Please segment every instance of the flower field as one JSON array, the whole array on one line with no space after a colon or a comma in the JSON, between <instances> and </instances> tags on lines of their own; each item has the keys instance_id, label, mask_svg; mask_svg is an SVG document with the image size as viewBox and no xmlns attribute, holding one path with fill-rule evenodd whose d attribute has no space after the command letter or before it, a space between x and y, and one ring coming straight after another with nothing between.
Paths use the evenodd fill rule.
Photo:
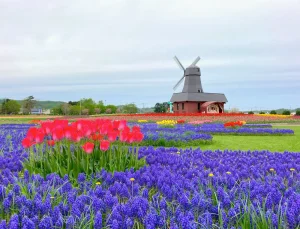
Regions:
<instances>
[{"instance_id":1,"label":"flower field","mask_svg":"<svg viewBox=\"0 0 300 229\"><path fill-rule=\"evenodd\" d=\"M141 120L153 122L165 120L183 120L186 122L204 121L209 122L221 122L223 123L236 121L240 121L242 120L248 123L283 123L281 122L290 123L299 122L299 116L285 115L253 114L234 113L212 114L190 113L183 114L165 113L151 113L147 114L119 114L115 115L105 116L105 118L116 120L126 119L128 121L136 121Z\"/></svg>"},{"instance_id":2,"label":"flower field","mask_svg":"<svg viewBox=\"0 0 300 229\"><path fill-rule=\"evenodd\" d=\"M294 152L276 153L267 151L213 150L201 150L202 145L214 144L214 134L262 136L266 135L284 138L295 134L291 129L278 129L270 125L242 123L238 125L226 124L226 122L247 121L246 117L235 120L224 118L223 123L210 123L206 115L204 122L187 123L193 119L164 116L157 119L158 123L148 123L149 117L135 119L143 122L112 121L108 119L80 120L71 123L66 120L47 121L33 124L12 124L0 125L0 229L63 228L127 228L180 228L184 229L203 228L300 228L300 153ZM189 146L200 146L200 148L190 148Z\"/></svg>"}]
</instances>

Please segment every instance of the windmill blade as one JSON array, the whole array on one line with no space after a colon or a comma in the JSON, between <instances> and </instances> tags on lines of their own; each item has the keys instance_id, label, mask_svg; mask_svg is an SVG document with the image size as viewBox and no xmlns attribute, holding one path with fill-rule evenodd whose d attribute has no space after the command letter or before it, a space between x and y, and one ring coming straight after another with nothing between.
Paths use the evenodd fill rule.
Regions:
<instances>
[{"instance_id":1,"label":"windmill blade","mask_svg":"<svg viewBox=\"0 0 300 229\"><path fill-rule=\"evenodd\" d=\"M195 60L191 65L191 66L195 66L200 59L199 55Z\"/></svg>"},{"instance_id":2,"label":"windmill blade","mask_svg":"<svg viewBox=\"0 0 300 229\"><path fill-rule=\"evenodd\" d=\"M177 83L173 88L173 90L177 90L175 89L180 85L183 80L185 76L184 74L183 76Z\"/></svg>"},{"instance_id":3,"label":"windmill blade","mask_svg":"<svg viewBox=\"0 0 300 229\"><path fill-rule=\"evenodd\" d=\"M185 69L179 60L175 55L174 58L175 61L182 70L185 71Z\"/></svg>"}]
</instances>

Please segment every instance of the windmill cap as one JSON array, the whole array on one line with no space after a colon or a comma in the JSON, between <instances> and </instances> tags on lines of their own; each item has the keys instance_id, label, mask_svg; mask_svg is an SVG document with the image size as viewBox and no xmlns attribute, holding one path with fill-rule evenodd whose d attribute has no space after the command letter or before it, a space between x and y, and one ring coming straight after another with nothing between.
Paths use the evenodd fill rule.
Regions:
<instances>
[{"instance_id":1,"label":"windmill cap","mask_svg":"<svg viewBox=\"0 0 300 229\"><path fill-rule=\"evenodd\" d=\"M191 65L188 67L186 68L201 68L196 65Z\"/></svg>"}]
</instances>

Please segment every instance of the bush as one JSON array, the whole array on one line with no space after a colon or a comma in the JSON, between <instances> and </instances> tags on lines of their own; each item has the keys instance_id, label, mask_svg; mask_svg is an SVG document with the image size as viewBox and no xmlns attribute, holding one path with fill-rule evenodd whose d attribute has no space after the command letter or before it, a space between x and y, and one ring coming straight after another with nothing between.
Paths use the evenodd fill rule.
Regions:
<instances>
[{"instance_id":1,"label":"bush","mask_svg":"<svg viewBox=\"0 0 300 229\"><path fill-rule=\"evenodd\" d=\"M262 111L260 112L258 113L260 114L264 114L266 113Z\"/></svg>"},{"instance_id":2,"label":"bush","mask_svg":"<svg viewBox=\"0 0 300 229\"><path fill-rule=\"evenodd\" d=\"M282 113L282 115L290 115L291 114L289 110L284 110Z\"/></svg>"},{"instance_id":3,"label":"bush","mask_svg":"<svg viewBox=\"0 0 300 229\"><path fill-rule=\"evenodd\" d=\"M274 110L271 110L270 114L276 114L278 113Z\"/></svg>"},{"instance_id":4,"label":"bush","mask_svg":"<svg viewBox=\"0 0 300 229\"><path fill-rule=\"evenodd\" d=\"M300 109L298 109L297 111L296 109L296 114L294 115L299 116L300 116Z\"/></svg>"},{"instance_id":5,"label":"bush","mask_svg":"<svg viewBox=\"0 0 300 229\"><path fill-rule=\"evenodd\" d=\"M255 114L253 113L255 112L252 111L248 112L248 114Z\"/></svg>"}]
</instances>

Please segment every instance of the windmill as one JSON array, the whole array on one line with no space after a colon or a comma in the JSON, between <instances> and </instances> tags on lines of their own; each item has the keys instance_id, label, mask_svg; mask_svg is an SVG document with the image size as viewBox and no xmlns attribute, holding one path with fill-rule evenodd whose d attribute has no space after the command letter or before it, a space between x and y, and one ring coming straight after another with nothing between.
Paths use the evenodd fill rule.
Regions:
<instances>
[{"instance_id":1,"label":"windmill","mask_svg":"<svg viewBox=\"0 0 300 229\"><path fill-rule=\"evenodd\" d=\"M175 55L174 59L178 65L184 72L183 76L176 84L173 88L174 90L184 81L182 92L174 92L170 100L173 106L174 113L224 113L224 104L228 101L225 95L221 93L208 93L203 91L201 80L201 73L200 68L196 65L200 59L198 56L191 65L185 68Z\"/></svg>"},{"instance_id":2,"label":"windmill","mask_svg":"<svg viewBox=\"0 0 300 229\"><path fill-rule=\"evenodd\" d=\"M196 65L197 63L200 59L199 55L190 66L185 69L184 67L176 56L174 56L174 59L175 61L178 65L184 72L183 76L176 84L173 88L175 91L182 82L184 79L184 86L182 92L189 93L203 93L203 90L201 82L201 75L200 68L197 66Z\"/></svg>"}]
</instances>

